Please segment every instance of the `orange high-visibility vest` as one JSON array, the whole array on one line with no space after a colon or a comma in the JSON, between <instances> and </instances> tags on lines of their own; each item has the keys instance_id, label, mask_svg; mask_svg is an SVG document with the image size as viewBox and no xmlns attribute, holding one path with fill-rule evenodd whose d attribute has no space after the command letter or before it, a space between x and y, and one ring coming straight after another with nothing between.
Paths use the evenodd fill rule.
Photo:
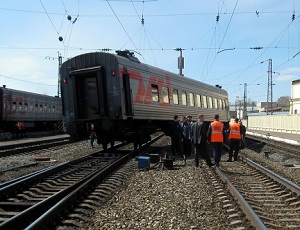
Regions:
<instances>
[{"instance_id":1,"label":"orange high-visibility vest","mask_svg":"<svg viewBox=\"0 0 300 230\"><path fill-rule=\"evenodd\" d=\"M241 139L240 129L240 125L238 123L234 123L230 125L230 130L229 139Z\"/></svg>"},{"instance_id":2,"label":"orange high-visibility vest","mask_svg":"<svg viewBox=\"0 0 300 230\"><path fill-rule=\"evenodd\" d=\"M214 121L212 122L211 123L211 131L212 129L211 136L211 142L223 142L223 132L224 124L222 122L218 121Z\"/></svg>"}]
</instances>

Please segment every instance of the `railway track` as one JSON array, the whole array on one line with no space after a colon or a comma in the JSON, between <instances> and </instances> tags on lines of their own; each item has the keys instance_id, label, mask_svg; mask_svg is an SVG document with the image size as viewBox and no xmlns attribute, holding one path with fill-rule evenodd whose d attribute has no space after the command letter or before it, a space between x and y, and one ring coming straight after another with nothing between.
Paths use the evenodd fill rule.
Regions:
<instances>
[{"instance_id":1,"label":"railway track","mask_svg":"<svg viewBox=\"0 0 300 230\"><path fill-rule=\"evenodd\" d=\"M34 173L32 175L17 179L10 183L9 182L4 186L0 187L0 229L48 229L56 225L61 222L62 218L72 211L96 186L107 181L110 175L121 167L139 151L142 150L161 136L159 136L136 151L120 151L113 153L109 153L101 151L57 166Z\"/></svg>"},{"instance_id":2,"label":"railway track","mask_svg":"<svg viewBox=\"0 0 300 230\"><path fill-rule=\"evenodd\" d=\"M22 143L6 146L1 146L0 149L0 157L4 157L22 153L30 152L38 150L45 149L53 147L54 148L58 147L62 145L65 145L70 143L70 141L68 137L58 137L53 139L37 141L33 143L31 142L26 143Z\"/></svg>"},{"instance_id":3,"label":"railway track","mask_svg":"<svg viewBox=\"0 0 300 230\"><path fill-rule=\"evenodd\" d=\"M279 176L267 169L244 157L241 157L241 161L235 162L229 162L222 165L222 168L216 170L223 181L225 181L230 191L238 202L247 217L257 229L296 229L300 228L300 203L299 199L300 195L300 190L299 186Z\"/></svg>"},{"instance_id":4,"label":"railway track","mask_svg":"<svg viewBox=\"0 0 300 230\"><path fill-rule=\"evenodd\" d=\"M269 139L268 136L264 137L260 137L251 135L249 135L245 137L249 143L260 143L266 145L271 149L276 149L276 151L284 151L285 153L294 154L300 156L299 146L293 145L294 144L285 143L278 141Z\"/></svg>"}]
</instances>

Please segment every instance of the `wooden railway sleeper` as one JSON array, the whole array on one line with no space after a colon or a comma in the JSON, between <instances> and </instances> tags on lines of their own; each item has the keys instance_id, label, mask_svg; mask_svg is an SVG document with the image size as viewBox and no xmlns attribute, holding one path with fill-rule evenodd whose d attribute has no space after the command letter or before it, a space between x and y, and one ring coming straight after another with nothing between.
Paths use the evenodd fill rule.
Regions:
<instances>
[{"instance_id":1,"label":"wooden railway sleeper","mask_svg":"<svg viewBox=\"0 0 300 230\"><path fill-rule=\"evenodd\" d=\"M69 220L71 219L64 221L63 223L67 226L71 227L72 229L75 228L82 228L84 227L84 223L80 223L74 220ZM65 226L64 228L61 228L65 230L66 230Z\"/></svg>"}]
</instances>

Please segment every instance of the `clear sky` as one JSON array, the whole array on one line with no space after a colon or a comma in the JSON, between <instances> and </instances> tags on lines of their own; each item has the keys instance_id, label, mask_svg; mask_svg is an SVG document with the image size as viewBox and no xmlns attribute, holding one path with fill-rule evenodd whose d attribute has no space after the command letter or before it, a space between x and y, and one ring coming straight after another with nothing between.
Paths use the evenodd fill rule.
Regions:
<instances>
[{"instance_id":1,"label":"clear sky","mask_svg":"<svg viewBox=\"0 0 300 230\"><path fill-rule=\"evenodd\" d=\"M27 0L0 0L0 84L11 88L49 95L57 95L58 86L58 55L61 54L63 61L83 53L100 51L108 48L113 54L116 50L125 49L137 51L136 56L143 62L175 73L179 73L177 60L180 53L175 48L181 48L185 62L183 72L184 76L214 85L218 84L228 91L230 103L234 103L236 99L243 100L245 88L248 100L257 101L267 101L267 93L269 60L272 59L273 101L277 100L280 96L291 96L291 81L300 79L300 2L295 0L160 0ZM59 37L63 37L63 41L59 41Z\"/></svg>"}]
</instances>

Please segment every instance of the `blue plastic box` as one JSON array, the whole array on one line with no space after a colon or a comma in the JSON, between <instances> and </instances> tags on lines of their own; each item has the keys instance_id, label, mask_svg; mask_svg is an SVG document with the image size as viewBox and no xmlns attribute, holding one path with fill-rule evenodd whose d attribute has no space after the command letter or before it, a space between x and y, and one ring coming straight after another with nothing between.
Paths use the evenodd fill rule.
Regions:
<instances>
[{"instance_id":1,"label":"blue plastic box","mask_svg":"<svg viewBox=\"0 0 300 230\"><path fill-rule=\"evenodd\" d=\"M138 168L140 169L149 168L150 166L150 157L146 156L139 156L138 159Z\"/></svg>"}]
</instances>

